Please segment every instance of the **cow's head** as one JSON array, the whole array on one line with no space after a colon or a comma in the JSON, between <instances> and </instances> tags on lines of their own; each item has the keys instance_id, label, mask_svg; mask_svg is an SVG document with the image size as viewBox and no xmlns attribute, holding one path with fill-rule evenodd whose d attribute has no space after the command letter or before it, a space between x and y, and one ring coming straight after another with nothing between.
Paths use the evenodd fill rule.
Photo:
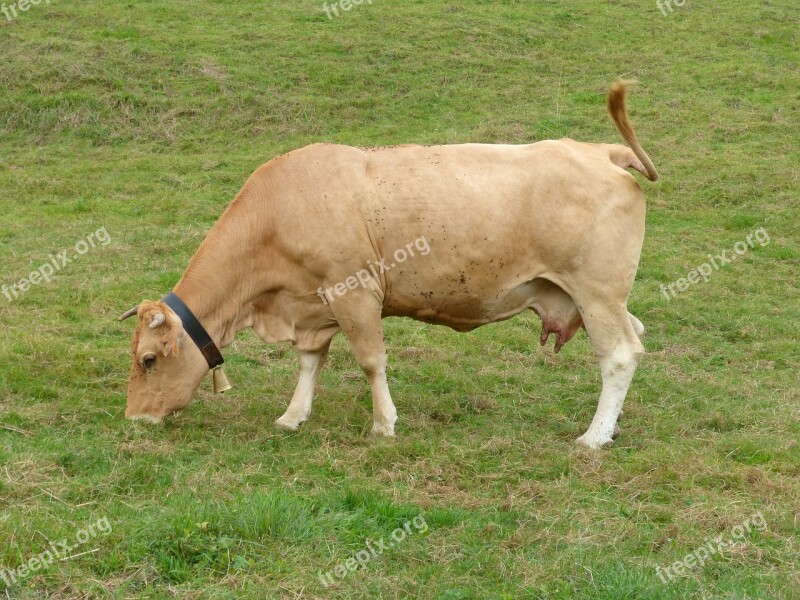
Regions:
<instances>
[{"instance_id":1,"label":"cow's head","mask_svg":"<svg viewBox=\"0 0 800 600\"><path fill-rule=\"evenodd\" d=\"M145 300L136 308L122 315L121 320L134 315L138 315L138 322L132 338L132 362L129 381L125 417L129 419L139 419L158 424L166 416L181 410L190 403L208 369L208 363L198 348L187 335L180 319L165 303Z\"/></svg>"}]
</instances>

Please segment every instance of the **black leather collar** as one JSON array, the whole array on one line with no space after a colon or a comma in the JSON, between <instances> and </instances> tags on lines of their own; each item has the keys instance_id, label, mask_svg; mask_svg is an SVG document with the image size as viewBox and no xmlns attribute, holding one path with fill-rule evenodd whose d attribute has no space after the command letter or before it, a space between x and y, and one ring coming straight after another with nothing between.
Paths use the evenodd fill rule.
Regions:
<instances>
[{"instance_id":1,"label":"black leather collar","mask_svg":"<svg viewBox=\"0 0 800 600\"><path fill-rule=\"evenodd\" d=\"M206 331L188 307L176 294L171 292L165 296L162 300L165 304L171 308L182 321L184 329L200 350L208 363L209 369L213 369L225 362L219 349Z\"/></svg>"}]
</instances>

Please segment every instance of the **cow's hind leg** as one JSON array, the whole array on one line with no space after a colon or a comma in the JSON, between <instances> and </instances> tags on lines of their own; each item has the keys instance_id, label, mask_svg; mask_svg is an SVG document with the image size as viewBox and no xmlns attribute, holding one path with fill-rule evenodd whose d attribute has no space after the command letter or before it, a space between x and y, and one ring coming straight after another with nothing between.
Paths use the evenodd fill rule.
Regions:
<instances>
[{"instance_id":1,"label":"cow's hind leg","mask_svg":"<svg viewBox=\"0 0 800 600\"><path fill-rule=\"evenodd\" d=\"M355 357L369 381L371 388L373 407L373 434L393 436L397 413L389 391L386 374L387 358L383 334L381 315L381 307L376 298L369 292L358 294L354 290L342 301L337 301L332 307L340 327L350 342Z\"/></svg>"},{"instance_id":2,"label":"cow's hind leg","mask_svg":"<svg viewBox=\"0 0 800 600\"><path fill-rule=\"evenodd\" d=\"M300 364L301 370L299 379L291 401L285 413L275 421L275 425L282 429L293 431L298 429L301 424L307 420L311 413L314 392L318 376L326 361L329 347L329 342L321 350L313 352L305 351L300 351Z\"/></svg>"},{"instance_id":3,"label":"cow's hind leg","mask_svg":"<svg viewBox=\"0 0 800 600\"><path fill-rule=\"evenodd\" d=\"M587 432L576 440L578 444L591 448L599 448L610 443L615 435L617 420L622 410L624 400L634 374L643 354L643 348L625 306L606 305L594 303L582 306L581 311L585 327L599 359L602 377L602 389L596 413Z\"/></svg>"}]
</instances>

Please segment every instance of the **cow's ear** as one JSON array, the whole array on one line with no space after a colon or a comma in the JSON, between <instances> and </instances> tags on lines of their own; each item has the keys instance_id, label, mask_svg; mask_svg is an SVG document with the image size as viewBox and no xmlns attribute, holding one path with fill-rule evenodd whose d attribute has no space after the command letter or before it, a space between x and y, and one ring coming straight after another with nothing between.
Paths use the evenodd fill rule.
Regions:
<instances>
[{"instance_id":1,"label":"cow's ear","mask_svg":"<svg viewBox=\"0 0 800 600\"><path fill-rule=\"evenodd\" d=\"M183 332L181 328L180 332L171 330L160 339L160 345L162 353L166 357L173 353L177 357L180 344L180 340Z\"/></svg>"},{"instance_id":2,"label":"cow's ear","mask_svg":"<svg viewBox=\"0 0 800 600\"><path fill-rule=\"evenodd\" d=\"M165 332L159 340L160 350L165 357L173 354L177 356L184 334L184 329L181 321L173 311L162 302L157 303L165 317L162 327Z\"/></svg>"}]
</instances>

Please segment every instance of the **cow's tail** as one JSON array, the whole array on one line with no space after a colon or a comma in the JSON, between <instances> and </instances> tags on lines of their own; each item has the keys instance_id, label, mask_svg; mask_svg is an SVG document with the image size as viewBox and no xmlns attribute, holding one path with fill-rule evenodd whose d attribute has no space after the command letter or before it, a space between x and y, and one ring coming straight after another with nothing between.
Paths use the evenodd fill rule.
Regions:
<instances>
[{"instance_id":1,"label":"cow's tail","mask_svg":"<svg viewBox=\"0 0 800 600\"><path fill-rule=\"evenodd\" d=\"M650 180L655 182L658 178L658 174L651 160L638 141L634 132L626 107L626 98L628 86L633 82L618 80L611 87L608 94L607 107L610 115L620 133L635 155L641 162L645 170L644 175Z\"/></svg>"}]
</instances>

